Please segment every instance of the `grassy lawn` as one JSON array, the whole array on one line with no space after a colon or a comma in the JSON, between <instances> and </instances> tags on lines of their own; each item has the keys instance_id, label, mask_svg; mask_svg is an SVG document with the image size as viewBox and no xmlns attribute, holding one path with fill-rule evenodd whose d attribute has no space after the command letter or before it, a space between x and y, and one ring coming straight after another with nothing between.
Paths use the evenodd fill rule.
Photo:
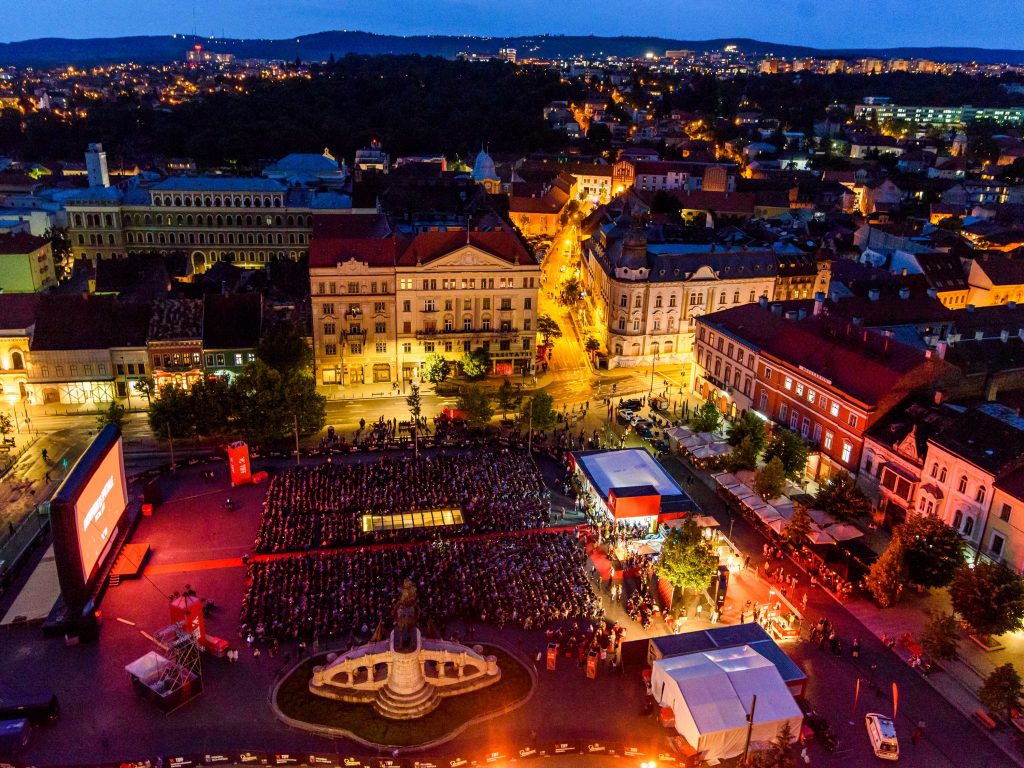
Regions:
<instances>
[{"instance_id":1,"label":"grassy lawn","mask_svg":"<svg viewBox=\"0 0 1024 768\"><path fill-rule=\"evenodd\" d=\"M484 655L494 654L502 674L501 681L480 691L442 699L438 707L424 718L408 721L394 721L379 716L369 704L354 704L318 697L308 691L308 683L314 666L325 661L323 656L307 660L284 681L278 691L277 705L287 717L316 725L344 729L365 740L383 745L406 747L430 742L443 737L470 720L523 701L531 690L532 680L528 671L519 661L497 647L484 645Z\"/></svg>"}]
</instances>

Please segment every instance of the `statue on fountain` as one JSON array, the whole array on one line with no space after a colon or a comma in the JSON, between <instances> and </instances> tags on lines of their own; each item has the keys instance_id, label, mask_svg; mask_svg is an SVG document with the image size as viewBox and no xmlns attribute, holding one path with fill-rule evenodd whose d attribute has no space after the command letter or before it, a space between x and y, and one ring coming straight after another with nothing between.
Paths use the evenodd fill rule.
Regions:
<instances>
[{"instance_id":1,"label":"statue on fountain","mask_svg":"<svg viewBox=\"0 0 1024 768\"><path fill-rule=\"evenodd\" d=\"M417 643L418 604L416 587L410 579L406 578L401 588L395 607L396 626L394 638L394 650L401 653L408 653L416 650Z\"/></svg>"}]
</instances>

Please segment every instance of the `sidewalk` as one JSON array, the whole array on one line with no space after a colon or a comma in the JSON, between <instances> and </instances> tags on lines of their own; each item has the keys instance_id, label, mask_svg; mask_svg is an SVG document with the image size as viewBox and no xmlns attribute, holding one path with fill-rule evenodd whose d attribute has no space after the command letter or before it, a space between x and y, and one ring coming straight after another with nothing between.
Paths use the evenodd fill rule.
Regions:
<instances>
[{"instance_id":1,"label":"sidewalk","mask_svg":"<svg viewBox=\"0 0 1024 768\"><path fill-rule=\"evenodd\" d=\"M1011 662L1024 677L1024 636L1015 632L997 638L1005 646L1002 650L986 652L966 636L962 636L959 648L959 660L940 662L941 670L935 670L923 677L941 696L970 719L977 709L983 708L976 694L983 681L996 667ZM944 589L925 594L907 593L900 604L883 610L860 598L848 600L843 604L847 611L879 638L884 634L894 638L907 631L916 639L921 635L929 617L935 612L951 612L948 594ZM988 735L1010 757L1019 764L1024 764L1024 760L1015 743L1016 728L1004 726ZM893 652L905 662L909 663L911 652L898 642Z\"/></svg>"}]
</instances>

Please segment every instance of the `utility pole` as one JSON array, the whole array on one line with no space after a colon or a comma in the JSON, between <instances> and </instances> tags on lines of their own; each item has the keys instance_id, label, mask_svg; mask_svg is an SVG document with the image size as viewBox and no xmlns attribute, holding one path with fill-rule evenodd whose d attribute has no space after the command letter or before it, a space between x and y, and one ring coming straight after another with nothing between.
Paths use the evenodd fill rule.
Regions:
<instances>
[{"instance_id":1,"label":"utility pole","mask_svg":"<svg viewBox=\"0 0 1024 768\"><path fill-rule=\"evenodd\" d=\"M300 462L299 437L297 421L297 412L293 416L293 420L295 440L295 445L296 465L299 466Z\"/></svg>"},{"instance_id":2,"label":"utility pole","mask_svg":"<svg viewBox=\"0 0 1024 768\"><path fill-rule=\"evenodd\" d=\"M756 708L757 695L753 693L752 698L750 714L747 717L748 725L743 753L743 758L741 762L745 763L748 755L751 740L754 721L754 715Z\"/></svg>"},{"instance_id":3,"label":"utility pole","mask_svg":"<svg viewBox=\"0 0 1024 768\"><path fill-rule=\"evenodd\" d=\"M169 442L170 460L171 461L170 466L173 472L175 468L175 463L173 447L173 439L171 431L171 426L168 421L167 428L167 433Z\"/></svg>"},{"instance_id":4,"label":"utility pole","mask_svg":"<svg viewBox=\"0 0 1024 768\"><path fill-rule=\"evenodd\" d=\"M532 422L533 400L532 396L529 402L529 420L528 443L528 453L532 453Z\"/></svg>"}]
</instances>

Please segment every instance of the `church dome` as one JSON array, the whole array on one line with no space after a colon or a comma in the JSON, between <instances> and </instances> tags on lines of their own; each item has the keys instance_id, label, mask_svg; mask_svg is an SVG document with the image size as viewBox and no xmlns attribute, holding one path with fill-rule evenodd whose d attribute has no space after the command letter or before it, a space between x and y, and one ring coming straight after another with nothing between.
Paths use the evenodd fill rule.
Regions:
<instances>
[{"instance_id":1,"label":"church dome","mask_svg":"<svg viewBox=\"0 0 1024 768\"><path fill-rule=\"evenodd\" d=\"M491 180L499 178L492 158L485 151L481 150L476 157L472 173L473 180L477 182L481 182L485 180Z\"/></svg>"}]
</instances>

